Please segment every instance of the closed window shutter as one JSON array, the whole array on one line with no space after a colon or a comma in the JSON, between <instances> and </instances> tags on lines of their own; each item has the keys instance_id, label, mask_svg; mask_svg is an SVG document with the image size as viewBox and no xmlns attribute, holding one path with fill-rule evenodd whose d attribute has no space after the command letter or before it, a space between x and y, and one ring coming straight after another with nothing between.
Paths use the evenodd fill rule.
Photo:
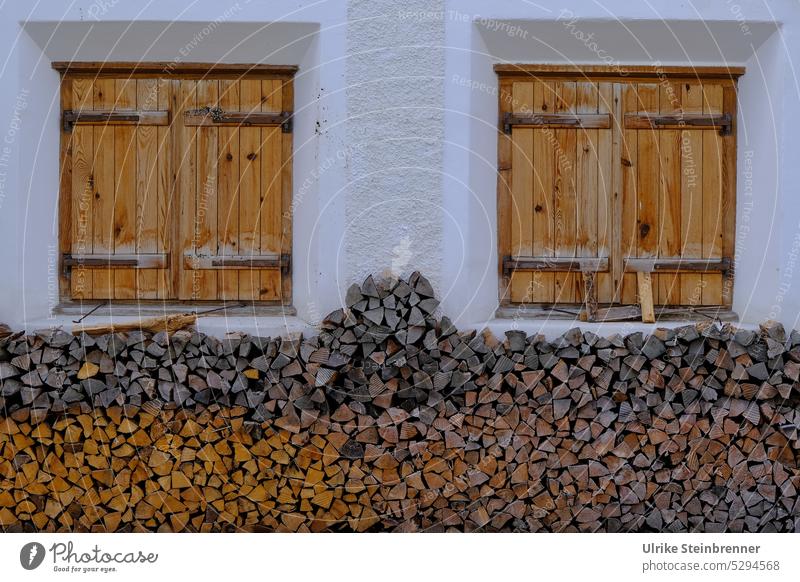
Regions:
<instances>
[{"instance_id":1,"label":"closed window shutter","mask_svg":"<svg viewBox=\"0 0 800 582\"><path fill-rule=\"evenodd\" d=\"M642 303L642 289L651 289L655 308L719 306L730 307L732 298L735 204L735 73L714 70L708 78L691 77L691 72L669 76L640 68L632 78L616 79L607 72L571 77L543 68L542 78L506 66L507 74L500 73L500 116L498 198L501 303L538 306L627 305Z\"/></svg>"},{"instance_id":2,"label":"closed window shutter","mask_svg":"<svg viewBox=\"0 0 800 582\"><path fill-rule=\"evenodd\" d=\"M166 127L168 116L159 83L154 79L103 78L91 79L78 78L66 82L63 90L71 92L74 120L69 128L69 144L71 172L71 214L69 254L66 260L71 273L70 290L72 299L153 299L166 297L164 270L168 263L164 239L160 231L165 195L163 168L168 151Z\"/></svg>"},{"instance_id":3,"label":"closed window shutter","mask_svg":"<svg viewBox=\"0 0 800 582\"><path fill-rule=\"evenodd\" d=\"M290 264L290 239L286 227L284 200L287 161L284 157L287 134L278 116L289 112L283 105L285 80L242 79L230 81L220 80L180 81L182 107L181 116L187 121L182 129L185 155L180 167L180 179L184 208L181 216L197 218L181 222L182 258L180 276L180 299L226 299L280 301L284 299L284 283Z\"/></svg>"},{"instance_id":4,"label":"closed window shutter","mask_svg":"<svg viewBox=\"0 0 800 582\"><path fill-rule=\"evenodd\" d=\"M713 82L632 83L625 86L624 112L625 116L624 148L627 153L623 194L624 223L623 246L626 263L637 268L671 259L688 269L694 260L714 261L723 259L723 240L726 235L723 220L723 156L726 137L712 127L699 128L685 123L695 116L710 118L723 114L723 86ZM723 294L723 273L712 267L701 273L678 270L652 274L653 298L655 305L724 305L728 300ZM635 295L635 277L629 273L625 278L623 296L631 298ZM660 122L643 127L641 120L647 117L659 117ZM675 124L665 122L670 116L675 116ZM629 259L646 259L637 262Z\"/></svg>"},{"instance_id":5,"label":"closed window shutter","mask_svg":"<svg viewBox=\"0 0 800 582\"><path fill-rule=\"evenodd\" d=\"M291 72L200 75L191 70L187 78L161 78L133 73L128 77L80 73L62 79L63 145L61 241L63 268L62 297L73 300L173 300L196 301L240 300L291 304L291 117L293 97Z\"/></svg>"},{"instance_id":6,"label":"closed window shutter","mask_svg":"<svg viewBox=\"0 0 800 582\"><path fill-rule=\"evenodd\" d=\"M563 81L526 80L512 82L509 108L514 124L509 128L511 144L511 171L510 253L505 262L516 266L510 273L510 296L512 302L573 304L584 302L587 278L591 278L594 291L600 301L612 301L613 287L608 268L610 233L611 127L609 109L612 99L612 85L608 83Z\"/></svg>"}]
</instances>

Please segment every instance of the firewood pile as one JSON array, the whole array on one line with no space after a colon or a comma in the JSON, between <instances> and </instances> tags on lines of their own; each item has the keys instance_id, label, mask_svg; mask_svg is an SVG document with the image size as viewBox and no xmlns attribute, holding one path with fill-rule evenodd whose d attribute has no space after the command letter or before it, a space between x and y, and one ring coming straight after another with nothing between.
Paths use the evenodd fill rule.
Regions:
<instances>
[{"instance_id":1,"label":"firewood pile","mask_svg":"<svg viewBox=\"0 0 800 582\"><path fill-rule=\"evenodd\" d=\"M0 343L0 525L8 531L800 531L800 470L798 466L800 335L770 321L754 332L711 323L605 338L577 329L551 340L510 330L500 340L488 332L458 331L448 317L437 317L438 302L428 281L416 273L406 280L367 280L348 289L345 307L329 314L315 337L259 338L237 333L221 340L188 330L155 333L130 331L91 337L57 330L28 335L9 334Z\"/></svg>"}]
</instances>

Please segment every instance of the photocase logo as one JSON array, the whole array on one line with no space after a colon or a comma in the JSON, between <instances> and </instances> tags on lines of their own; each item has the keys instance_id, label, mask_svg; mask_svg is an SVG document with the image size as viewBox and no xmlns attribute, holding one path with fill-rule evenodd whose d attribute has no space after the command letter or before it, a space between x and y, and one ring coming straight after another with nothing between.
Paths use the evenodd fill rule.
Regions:
<instances>
[{"instance_id":1,"label":"photocase logo","mask_svg":"<svg viewBox=\"0 0 800 582\"><path fill-rule=\"evenodd\" d=\"M30 542L23 546L20 552L20 562L23 568L27 570L33 570L42 564L45 557L45 549L43 545L37 542Z\"/></svg>"}]
</instances>

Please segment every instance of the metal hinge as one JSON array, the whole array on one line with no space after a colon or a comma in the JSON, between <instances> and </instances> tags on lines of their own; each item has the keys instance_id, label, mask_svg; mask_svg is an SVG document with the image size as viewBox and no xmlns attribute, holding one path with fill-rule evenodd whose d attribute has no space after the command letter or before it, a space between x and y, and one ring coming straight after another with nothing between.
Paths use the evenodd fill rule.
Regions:
<instances>
[{"instance_id":1,"label":"metal hinge","mask_svg":"<svg viewBox=\"0 0 800 582\"><path fill-rule=\"evenodd\" d=\"M138 113L104 112L97 113L85 112L78 112L71 110L65 110L62 115L62 126L65 132L71 133L75 124L81 121L93 123L99 123L115 121L138 122L140 118Z\"/></svg>"},{"instance_id":2,"label":"metal hinge","mask_svg":"<svg viewBox=\"0 0 800 582\"><path fill-rule=\"evenodd\" d=\"M184 114L184 125L191 126L208 125L208 119L214 125L245 126L270 126L279 125L283 133L291 133L293 129L293 116L291 112L283 111L278 113L270 112L227 112L217 106L212 107L208 106L199 109L187 110Z\"/></svg>"}]
</instances>

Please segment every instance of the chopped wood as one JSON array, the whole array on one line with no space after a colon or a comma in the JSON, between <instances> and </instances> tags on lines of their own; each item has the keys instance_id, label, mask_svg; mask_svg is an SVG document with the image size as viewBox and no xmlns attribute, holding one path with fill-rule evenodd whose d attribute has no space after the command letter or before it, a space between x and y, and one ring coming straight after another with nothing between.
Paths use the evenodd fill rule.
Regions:
<instances>
[{"instance_id":1,"label":"chopped wood","mask_svg":"<svg viewBox=\"0 0 800 582\"><path fill-rule=\"evenodd\" d=\"M349 291L343 308L325 318L316 335L263 338L235 332L221 339L186 330L149 332L137 329L94 335L51 330L0 338L0 525L8 532L205 531L638 531L796 531L800 457L800 335L771 320L755 331L712 322L606 338L575 328L553 339L512 329L499 338L491 332L459 331L448 318L431 315L438 307L431 284L417 273L406 279L371 279Z\"/></svg>"}]
</instances>

